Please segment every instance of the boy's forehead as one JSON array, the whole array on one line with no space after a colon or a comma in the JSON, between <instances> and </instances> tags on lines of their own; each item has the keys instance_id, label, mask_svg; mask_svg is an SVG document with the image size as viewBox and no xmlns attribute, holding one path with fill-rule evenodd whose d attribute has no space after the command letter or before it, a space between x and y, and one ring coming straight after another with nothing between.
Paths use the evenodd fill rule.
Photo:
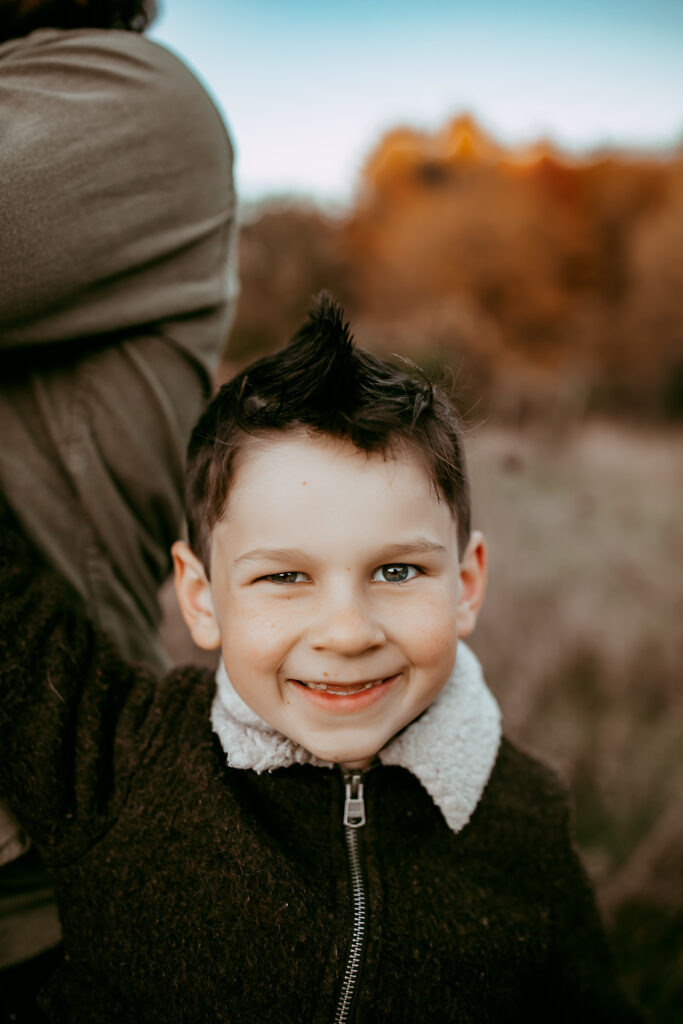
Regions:
<instances>
[{"instance_id":1,"label":"boy's forehead","mask_svg":"<svg viewBox=\"0 0 683 1024\"><path fill-rule=\"evenodd\" d=\"M217 533L227 532L237 544L239 536L248 537L260 546L271 542L280 547L293 534L314 542L313 530L320 537L354 538L365 533L376 537L391 533L422 536L434 531L453 530L455 525L450 508L438 495L421 460L405 447L388 454L362 452L348 441L324 435L312 435L303 430L281 435L251 439L240 455L223 515L216 528Z\"/></svg>"},{"instance_id":2,"label":"boy's forehead","mask_svg":"<svg viewBox=\"0 0 683 1024\"><path fill-rule=\"evenodd\" d=\"M236 455L226 505L226 515L233 497L255 490L291 486L296 494L296 487L318 487L345 486L350 480L364 485L373 479L379 487L389 485L397 475L410 476L413 488L421 490L433 490L431 479L422 459L405 444L398 444L385 452L367 452L356 447L351 441L325 434L316 434L302 428L249 438Z\"/></svg>"}]
</instances>

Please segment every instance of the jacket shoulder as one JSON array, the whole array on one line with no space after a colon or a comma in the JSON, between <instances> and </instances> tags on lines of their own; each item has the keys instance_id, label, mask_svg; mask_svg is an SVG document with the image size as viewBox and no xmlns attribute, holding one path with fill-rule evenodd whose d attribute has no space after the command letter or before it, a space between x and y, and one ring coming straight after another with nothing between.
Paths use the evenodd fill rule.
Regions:
<instances>
[{"instance_id":1,"label":"jacket shoulder","mask_svg":"<svg viewBox=\"0 0 683 1024\"><path fill-rule=\"evenodd\" d=\"M553 769L543 762L516 746L511 740L504 736L501 742L489 785L504 792L506 801L515 800L526 802L531 798L547 806L566 807L568 800L567 788Z\"/></svg>"},{"instance_id":2,"label":"jacket shoulder","mask_svg":"<svg viewBox=\"0 0 683 1024\"><path fill-rule=\"evenodd\" d=\"M155 699L161 723L161 732L167 736L169 734L182 735L194 730L197 720L205 726L209 723L211 706L216 686L214 673L207 669L194 665L185 665L171 670L157 684Z\"/></svg>"},{"instance_id":3,"label":"jacket shoulder","mask_svg":"<svg viewBox=\"0 0 683 1024\"><path fill-rule=\"evenodd\" d=\"M476 830L498 844L502 843L519 854L523 848L532 849L540 856L553 860L559 855L562 860L570 851L570 805L567 789L553 770L532 756L519 749L508 739L503 737L493 770L471 823L482 827Z\"/></svg>"}]
</instances>

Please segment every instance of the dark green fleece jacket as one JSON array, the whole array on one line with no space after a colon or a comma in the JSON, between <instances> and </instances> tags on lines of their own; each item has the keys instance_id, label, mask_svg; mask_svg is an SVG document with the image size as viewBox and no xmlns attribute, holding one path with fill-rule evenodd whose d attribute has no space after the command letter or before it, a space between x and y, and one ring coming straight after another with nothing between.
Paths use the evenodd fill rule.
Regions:
<instances>
[{"instance_id":1,"label":"dark green fleece jacket","mask_svg":"<svg viewBox=\"0 0 683 1024\"><path fill-rule=\"evenodd\" d=\"M353 906L343 813L344 783L338 771L301 764L263 774L230 768L208 718L216 683L206 671L185 667L160 680L126 665L99 639L59 578L40 566L9 522L0 528L0 683L2 690L0 786L54 873L63 922L66 959L44 999L53 1021L75 1024L214 1024L331 1024L335 1019L352 936ZM570 843L566 798L548 771L504 741L485 791L469 823L456 835L415 776L402 767L380 766L365 774L367 824L357 831L367 915L359 978L347 1018L360 1024L442 1022L625 1022L636 1021L614 984L606 946L589 886Z\"/></svg>"}]
</instances>

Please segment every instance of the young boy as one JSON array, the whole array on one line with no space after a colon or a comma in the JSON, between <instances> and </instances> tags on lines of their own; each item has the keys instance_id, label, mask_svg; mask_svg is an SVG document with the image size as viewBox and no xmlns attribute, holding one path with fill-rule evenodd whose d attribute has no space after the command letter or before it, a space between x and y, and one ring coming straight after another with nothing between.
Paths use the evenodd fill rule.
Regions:
<instances>
[{"instance_id":1,"label":"young boy","mask_svg":"<svg viewBox=\"0 0 683 1024\"><path fill-rule=\"evenodd\" d=\"M475 658L460 641L472 631L484 593L487 554L482 535L470 532L468 490L460 424L438 389L354 348L339 309L325 298L288 348L251 366L221 391L195 429L188 454L188 542L174 545L178 597L196 643L223 651L216 679L200 669L180 668L161 680L121 662L68 600L59 581L40 568L10 523L1 531L3 738L2 786L56 877L67 957L44 998L50 1017L57 1022L259 1022L518 1022L636 1020L614 983L590 888L569 840L565 797L552 776L501 738L499 713Z\"/></svg>"}]
</instances>

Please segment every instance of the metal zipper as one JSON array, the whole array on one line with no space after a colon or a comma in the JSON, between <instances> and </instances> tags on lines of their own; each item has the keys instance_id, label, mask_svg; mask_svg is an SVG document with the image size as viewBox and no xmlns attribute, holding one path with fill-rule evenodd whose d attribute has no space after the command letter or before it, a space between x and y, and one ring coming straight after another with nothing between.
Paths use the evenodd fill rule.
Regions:
<instances>
[{"instance_id":1,"label":"metal zipper","mask_svg":"<svg viewBox=\"0 0 683 1024\"><path fill-rule=\"evenodd\" d=\"M360 830L366 823L363 776L361 772L344 772L345 799L343 820L351 884L353 908L353 926L351 942L340 994L334 1019L334 1024L349 1024L360 974L367 928L367 897L361 857Z\"/></svg>"}]
</instances>

